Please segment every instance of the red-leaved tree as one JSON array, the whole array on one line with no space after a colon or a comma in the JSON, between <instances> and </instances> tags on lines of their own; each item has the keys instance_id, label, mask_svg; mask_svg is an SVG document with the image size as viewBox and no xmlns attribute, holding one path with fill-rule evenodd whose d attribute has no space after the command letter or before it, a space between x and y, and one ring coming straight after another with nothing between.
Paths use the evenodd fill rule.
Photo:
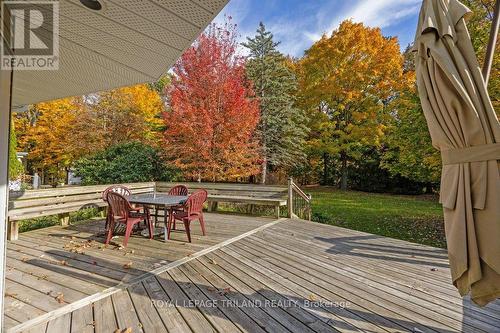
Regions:
<instances>
[{"instance_id":1,"label":"red-leaved tree","mask_svg":"<svg viewBox=\"0 0 500 333\"><path fill-rule=\"evenodd\" d=\"M182 56L174 67L174 78L169 92L171 109L164 114L164 120L167 128L165 132L165 152L168 158L184 172L185 177L212 181L233 180L259 173L257 144L254 138L254 134L258 121L259 113L258 102L250 98L253 93L245 77L243 59L236 54L236 27L228 21L224 26L211 25Z\"/></svg>"}]
</instances>

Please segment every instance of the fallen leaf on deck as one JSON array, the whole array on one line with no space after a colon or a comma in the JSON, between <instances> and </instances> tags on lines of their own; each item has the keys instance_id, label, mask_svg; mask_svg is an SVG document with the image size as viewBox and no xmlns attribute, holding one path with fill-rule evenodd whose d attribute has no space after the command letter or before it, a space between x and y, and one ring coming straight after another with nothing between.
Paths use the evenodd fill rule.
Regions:
<instances>
[{"instance_id":1,"label":"fallen leaf on deck","mask_svg":"<svg viewBox=\"0 0 500 333\"><path fill-rule=\"evenodd\" d=\"M310 294L309 297L308 297L310 301L316 301L316 296L314 294Z\"/></svg>"},{"instance_id":2,"label":"fallen leaf on deck","mask_svg":"<svg viewBox=\"0 0 500 333\"><path fill-rule=\"evenodd\" d=\"M23 257L21 260L24 262L25 262L29 259L27 257Z\"/></svg>"},{"instance_id":3,"label":"fallen leaf on deck","mask_svg":"<svg viewBox=\"0 0 500 333\"><path fill-rule=\"evenodd\" d=\"M123 333L132 333L132 328L129 327L127 328L126 329L121 332Z\"/></svg>"},{"instance_id":4,"label":"fallen leaf on deck","mask_svg":"<svg viewBox=\"0 0 500 333\"><path fill-rule=\"evenodd\" d=\"M131 268L133 263L131 262L125 264L124 263L123 268L128 269L130 269Z\"/></svg>"},{"instance_id":5,"label":"fallen leaf on deck","mask_svg":"<svg viewBox=\"0 0 500 333\"><path fill-rule=\"evenodd\" d=\"M217 265L217 263L214 259L210 259L210 263L214 265Z\"/></svg>"},{"instance_id":6,"label":"fallen leaf on deck","mask_svg":"<svg viewBox=\"0 0 500 333\"><path fill-rule=\"evenodd\" d=\"M13 293L5 292L5 297L16 297L17 295L17 293Z\"/></svg>"},{"instance_id":7,"label":"fallen leaf on deck","mask_svg":"<svg viewBox=\"0 0 500 333\"><path fill-rule=\"evenodd\" d=\"M65 303L64 298L64 297L63 293L59 293L55 298L57 302L61 304Z\"/></svg>"},{"instance_id":8,"label":"fallen leaf on deck","mask_svg":"<svg viewBox=\"0 0 500 333\"><path fill-rule=\"evenodd\" d=\"M225 295L231 291L231 288L229 287L225 288L221 290L223 291L218 292L222 295Z\"/></svg>"},{"instance_id":9,"label":"fallen leaf on deck","mask_svg":"<svg viewBox=\"0 0 500 333\"><path fill-rule=\"evenodd\" d=\"M65 260L61 260L63 261L60 261L60 264L64 266L67 266L68 264L69 263Z\"/></svg>"}]
</instances>

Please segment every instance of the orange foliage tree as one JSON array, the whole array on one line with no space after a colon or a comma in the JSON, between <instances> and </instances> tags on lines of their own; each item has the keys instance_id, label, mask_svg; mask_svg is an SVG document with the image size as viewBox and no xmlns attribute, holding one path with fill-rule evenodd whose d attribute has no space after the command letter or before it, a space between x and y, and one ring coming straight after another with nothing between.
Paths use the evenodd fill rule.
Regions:
<instances>
[{"instance_id":1,"label":"orange foliage tree","mask_svg":"<svg viewBox=\"0 0 500 333\"><path fill-rule=\"evenodd\" d=\"M385 127L383 118L388 116L385 107L387 102L397 94L398 84L403 74L402 68L403 60L397 39L384 37L379 28L369 28L360 23L345 21L329 36L325 35L309 49L299 63L300 89L300 103L310 113L311 125L310 146L325 157L325 162L330 155L340 160L341 188L346 189L348 178L348 166L360 160L365 149L379 145L384 134Z\"/></svg>"},{"instance_id":2,"label":"orange foliage tree","mask_svg":"<svg viewBox=\"0 0 500 333\"><path fill-rule=\"evenodd\" d=\"M170 110L164 114L166 129L164 150L167 157L190 178L214 181L223 180L232 180L257 174L259 170L258 161L258 146L254 138L259 115L258 102L249 98L253 93L245 79L243 59L236 55L237 44L235 26L228 22L222 27L213 25L197 39L194 45L185 52L174 67L174 76L170 92Z\"/></svg>"}]
</instances>

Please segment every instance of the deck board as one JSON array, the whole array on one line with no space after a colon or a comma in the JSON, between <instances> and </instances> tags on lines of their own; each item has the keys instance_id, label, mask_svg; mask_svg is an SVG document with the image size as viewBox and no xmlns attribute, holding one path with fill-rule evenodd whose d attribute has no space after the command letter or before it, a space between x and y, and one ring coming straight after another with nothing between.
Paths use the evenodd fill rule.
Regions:
<instances>
[{"instance_id":1,"label":"deck board","mask_svg":"<svg viewBox=\"0 0 500 333\"><path fill-rule=\"evenodd\" d=\"M20 243L9 245L7 290L12 292L7 298L6 324L14 326L61 305L52 296L40 296L56 287L67 294L66 303L89 294L94 289L105 288L110 283L126 282L144 272L150 271L178 259L186 258L175 267L169 267L155 276L151 275L93 303L48 320L47 332L54 326L60 332L82 332L111 332L128 328L138 332L378 332L500 332L500 301L483 308L476 307L467 299L462 299L450 282L450 274L445 250L326 225L297 220L284 220L271 225L269 219L209 214L212 231L207 238L195 233L193 245L182 242L183 233L175 232L176 241L166 243L133 237L127 249L90 247L83 253L68 252L63 246L68 242L99 242L99 225L94 223L81 229L55 227L22 235ZM76 287L89 274L95 274L103 266L103 274L83 287ZM265 229L237 238L223 246L210 247L264 225ZM44 277L38 287L36 283L47 267L60 268ZM24 302L27 310L15 312L14 307ZM69 265L52 264L61 260L66 257ZM132 261L132 268L124 269L123 264ZM210 249L197 255L193 254L204 249ZM90 264L93 272L85 272ZM27 247L30 240L34 246ZM38 295L41 299L31 300Z\"/></svg>"}]
</instances>

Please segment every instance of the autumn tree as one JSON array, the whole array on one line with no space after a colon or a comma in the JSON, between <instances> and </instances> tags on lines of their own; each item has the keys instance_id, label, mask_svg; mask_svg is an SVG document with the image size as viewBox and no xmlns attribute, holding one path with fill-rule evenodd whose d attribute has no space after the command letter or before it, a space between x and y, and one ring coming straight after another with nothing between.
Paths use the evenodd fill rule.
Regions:
<instances>
[{"instance_id":1,"label":"autumn tree","mask_svg":"<svg viewBox=\"0 0 500 333\"><path fill-rule=\"evenodd\" d=\"M242 45L249 49L250 54L246 66L247 77L253 82L255 93L260 105L260 119L257 134L259 139L262 159L261 172L261 182L266 184L266 177L270 167L291 169L305 160L305 138L307 134L306 119L304 111L296 106L297 79L295 73L287 64L287 58L277 50L278 42L273 41L273 34L265 28L261 22L254 38L247 37L247 42Z\"/></svg>"},{"instance_id":2,"label":"autumn tree","mask_svg":"<svg viewBox=\"0 0 500 333\"><path fill-rule=\"evenodd\" d=\"M76 123L75 129L76 135L75 143L81 152L88 154L120 143L138 141L155 145L159 143L163 126L162 115L164 108L163 102L158 92L152 89L146 84L142 84L133 86L115 89L86 96Z\"/></svg>"},{"instance_id":3,"label":"autumn tree","mask_svg":"<svg viewBox=\"0 0 500 333\"><path fill-rule=\"evenodd\" d=\"M164 118L167 129L165 133L165 154L188 177L213 181L222 180L231 180L258 174L258 148L254 136L259 113L257 100L249 99L253 94L246 80L243 59L236 54L236 27L228 21L224 26L211 25L181 57L174 67L174 75L170 92L170 111L165 112Z\"/></svg>"},{"instance_id":4,"label":"autumn tree","mask_svg":"<svg viewBox=\"0 0 500 333\"><path fill-rule=\"evenodd\" d=\"M19 119L18 122L26 126L22 138L22 144L29 153L27 158L33 169L38 170L42 173L42 177L50 180L53 185L65 180L67 168L80 156L80 152L73 144L73 136L75 132L75 122L79 113L81 103L79 98L67 98L50 102L40 103L30 106L31 110L24 116L24 120Z\"/></svg>"},{"instance_id":5,"label":"autumn tree","mask_svg":"<svg viewBox=\"0 0 500 333\"><path fill-rule=\"evenodd\" d=\"M364 148L380 145L385 128L383 119L387 103L396 93L396 86L402 75L402 58L397 39L384 37L379 28L369 28L360 23L345 21L329 36L325 35L307 51L300 64L300 100L303 107L313 114L311 118L318 123L311 124L313 131L312 135L318 148L322 150L326 158L332 155L340 160L341 188L346 190L348 183L348 165L361 159ZM328 133L314 133L314 129L326 129ZM318 112L321 116L314 116Z\"/></svg>"}]
</instances>

